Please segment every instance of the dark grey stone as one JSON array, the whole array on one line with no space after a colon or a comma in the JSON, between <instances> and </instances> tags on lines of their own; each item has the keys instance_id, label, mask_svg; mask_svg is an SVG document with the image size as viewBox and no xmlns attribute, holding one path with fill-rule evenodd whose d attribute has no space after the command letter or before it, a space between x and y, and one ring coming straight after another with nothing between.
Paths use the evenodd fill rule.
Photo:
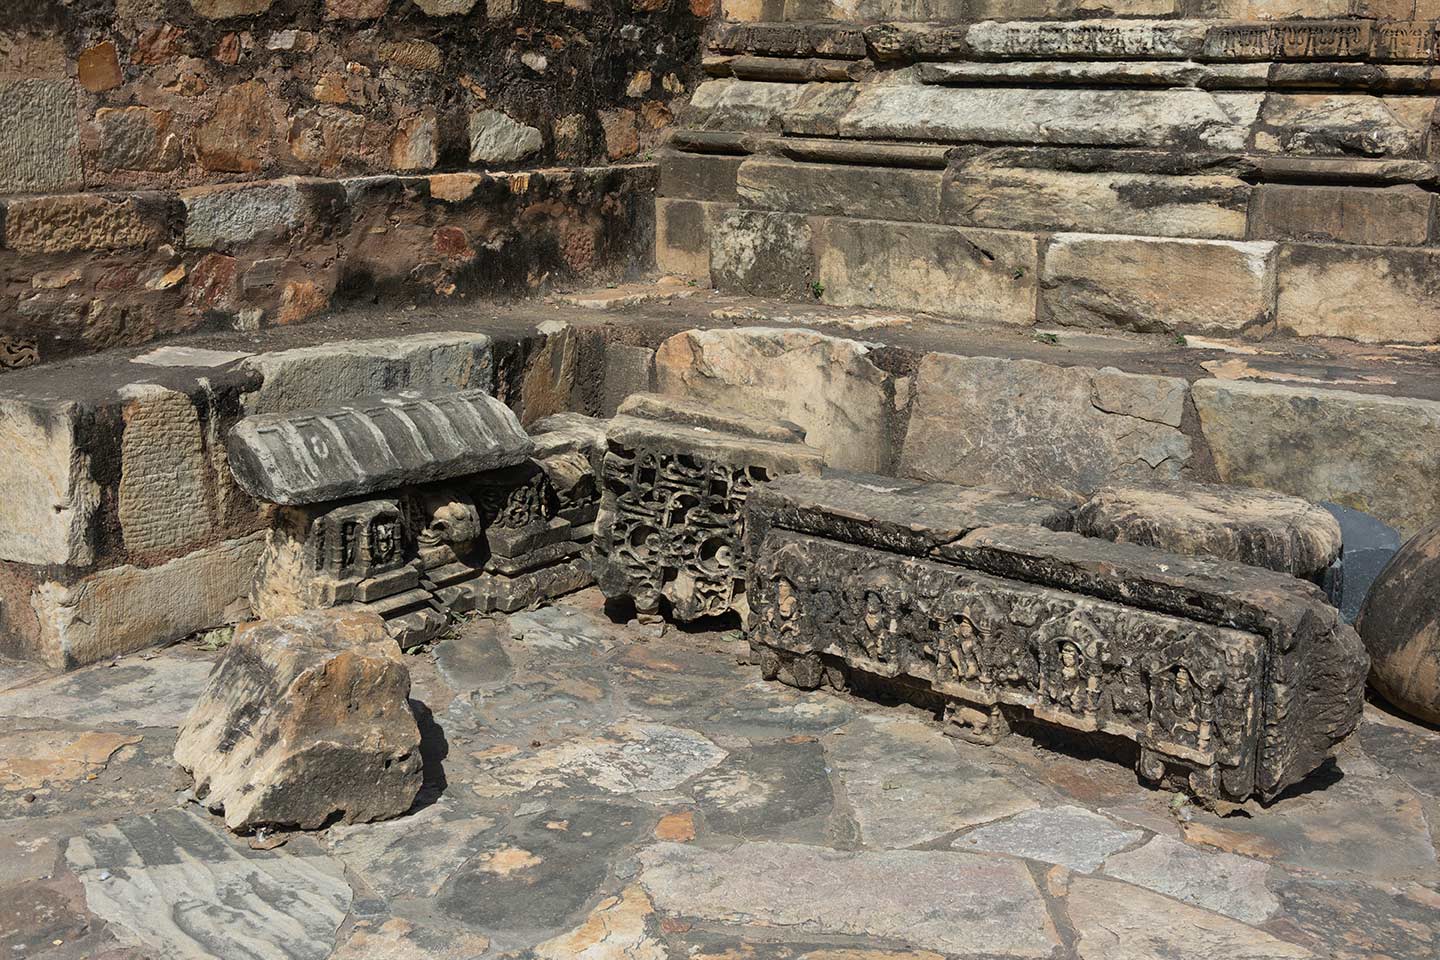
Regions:
<instances>
[{"instance_id":1,"label":"dark grey stone","mask_svg":"<svg viewBox=\"0 0 1440 960\"><path fill-rule=\"evenodd\" d=\"M1367 513L1337 504L1325 502L1320 505L1330 512L1340 524L1344 546L1342 555L1326 574L1329 579L1323 585L1334 601L1335 592L1328 581L1341 580L1338 605L1346 622L1354 622L1375 579L1401 545L1401 536L1396 530Z\"/></svg>"},{"instance_id":2,"label":"dark grey stone","mask_svg":"<svg viewBox=\"0 0 1440 960\"><path fill-rule=\"evenodd\" d=\"M242 489L261 500L289 506L343 499L412 484L438 481L522 463L530 457L535 446L507 406L480 390L428 396L410 392L360 399L329 408L248 417L235 426L226 443L231 468Z\"/></svg>"}]
</instances>

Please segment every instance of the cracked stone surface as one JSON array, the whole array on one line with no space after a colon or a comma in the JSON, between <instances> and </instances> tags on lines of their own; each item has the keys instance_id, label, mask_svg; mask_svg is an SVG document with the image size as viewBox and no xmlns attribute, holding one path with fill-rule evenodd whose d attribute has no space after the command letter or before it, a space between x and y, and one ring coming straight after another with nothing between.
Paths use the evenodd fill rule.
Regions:
<instances>
[{"instance_id":1,"label":"cracked stone surface","mask_svg":"<svg viewBox=\"0 0 1440 960\"><path fill-rule=\"evenodd\" d=\"M236 957L335 960L980 960L1035 957L1050 960L1333 960L1431 960L1440 941L1440 874L1434 843L1440 818L1439 733L1371 708L1359 736L1327 767L1270 806L1207 812L1141 786L1124 760L1070 741L1017 734L993 748L954 741L928 712L829 692L804 692L761 681L732 628L678 630L612 620L593 591L546 609L464 623L432 650L407 658L426 753L425 787L411 812L395 821L241 839L188 799L170 759L176 732L217 654L183 646L59 676L6 665L0 694L0 956L70 960Z\"/></svg>"}]
</instances>

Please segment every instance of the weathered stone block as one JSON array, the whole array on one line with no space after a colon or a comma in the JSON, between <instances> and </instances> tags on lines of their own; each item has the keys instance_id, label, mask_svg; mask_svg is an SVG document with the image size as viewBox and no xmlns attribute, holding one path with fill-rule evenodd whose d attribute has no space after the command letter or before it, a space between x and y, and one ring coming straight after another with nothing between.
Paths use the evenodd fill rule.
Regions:
<instances>
[{"instance_id":1,"label":"weathered stone block","mask_svg":"<svg viewBox=\"0 0 1440 960\"><path fill-rule=\"evenodd\" d=\"M1075 512L1075 533L1117 542L1133 543L1188 556L1206 556L1254 565L1308 579L1316 578L1340 556L1342 541L1340 525L1326 509L1303 499L1261 490L1193 482L1105 486Z\"/></svg>"},{"instance_id":2,"label":"weathered stone block","mask_svg":"<svg viewBox=\"0 0 1440 960\"><path fill-rule=\"evenodd\" d=\"M212 19L224 19L234 17L249 16L266 12L274 0L190 0L191 5L198 15Z\"/></svg>"},{"instance_id":3,"label":"weathered stone block","mask_svg":"<svg viewBox=\"0 0 1440 960\"><path fill-rule=\"evenodd\" d=\"M526 462L535 447L511 410L493 397L478 390L443 394L396 393L292 413L257 414L239 421L227 439L228 462L240 486L253 496L271 503L297 505L344 499L412 484L427 483Z\"/></svg>"},{"instance_id":4,"label":"weathered stone block","mask_svg":"<svg viewBox=\"0 0 1440 960\"><path fill-rule=\"evenodd\" d=\"M682 118L685 125L707 130L780 130L782 117L800 103L807 90L807 85L726 79L706 80L697 87Z\"/></svg>"},{"instance_id":5,"label":"weathered stone block","mask_svg":"<svg viewBox=\"0 0 1440 960\"><path fill-rule=\"evenodd\" d=\"M659 193L661 197L733 203L737 200L736 189L737 172L746 157L672 152L662 156L660 166L660 182Z\"/></svg>"},{"instance_id":6,"label":"weathered stone block","mask_svg":"<svg viewBox=\"0 0 1440 960\"><path fill-rule=\"evenodd\" d=\"M1430 234L1434 195L1418 187L1367 188L1356 186L1302 186L1278 184L1262 184L1256 188L1253 208L1250 212L1250 235L1256 239L1290 240L1371 245L1419 246L1425 244Z\"/></svg>"},{"instance_id":7,"label":"weathered stone block","mask_svg":"<svg viewBox=\"0 0 1440 960\"><path fill-rule=\"evenodd\" d=\"M621 415L609 422L607 451L602 466L602 496L596 520L591 569L601 591L609 598L630 597L641 617L657 616L665 600L672 616L681 622L733 611L746 614L743 508L754 487L784 473L818 474L823 462L819 452L799 441L780 442L693 426Z\"/></svg>"},{"instance_id":8,"label":"weathered stone block","mask_svg":"<svg viewBox=\"0 0 1440 960\"><path fill-rule=\"evenodd\" d=\"M373 614L313 611L290 618L264 622L237 633L181 729L174 750L175 761L195 778L195 797L214 812L222 812L230 830L248 833L260 827L316 829L337 818L346 824L397 817L411 808L422 782L420 733L408 700L410 680L399 649Z\"/></svg>"},{"instance_id":9,"label":"weathered stone block","mask_svg":"<svg viewBox=\"0 0 1440 960\"><path fill-rule=\"evenodd\" d=\"M827 218L819 226L817 275L822 298L826 303L919 310L981 322L1027 325L1034 324L1038 242L1030 234L870 220Z\"/></svg>"},{"instance_id":10,"label":"weathered stone block","mask_svg":"<svg viewBox=\"0 0 1440 960\"><path fill-rule=\"evenodd\" d=\"M899 472L906 476L971 485L994 485L1044 497L1078 499L1119 478L1176 479L1191 457L1191 441L1180 429L1186 394L1184 379L1128 374L1111 368L1063 367L1027 360L928 354L921 361Z\"/></svg>"},{"instance_id":11,"label":"weathered stone block","mask_svg":"<svg viewBox=\"0 0 1440 960\"><path fill-rule=\"evenodd\" d=\"M124 429L121 439L121 471L116 507L126 550L134 556L163 554L172 555L213 536L217 493L212 487L213 470L195 403L187 394L153 384L136 384L122 389Z\"/></svg>"},{"instance_id":12,"label":"weathered stone block","mask_svg":"<svg viewBox=\"0 0 1440 960\"><path fill-rule=\"evenodd\" d=\"M1261 105L1261 95L1249 93L1215 93L1198 90L995 88L949 88L895 84L864 84L851 103L833 121L838 134L847 137L953 142L1020 143L1080 146L1118 146L1225 150L1243 150Z\"/></svg>"},{"instance_id":13,"label":"weathered stone block","mask_svg":"<svg viewBox=\"0 0 1440 960\"><path fill-rule=\"evenodd\" d=\"M795 299L801 299L812 295L812 278L814 270L813 236L809 220L803 216L752 210L736 209L727 213L710 236L710 275L715 286L722 291Z\"/></svg>"},{"instance_id":14,"label":"weathered stone block","mask_svg":"<svg viewBox=\"0 0 1440 960\"><path fill-rule=\"evenodd\" d=\"M263 537L256 535L207 547L155 567L116 566L68 583L42 582L31 601L39 623L38 657L56 668L68 669L149 647L166 644L207 629L245 619L249 611L245 598L263 547Z\"/></svg>"},{"instance_id":15,"label":"weathered stone block","mask_svg":"<svg viewBox=\"0 0 1440 960\"><path fill-rule=\"evenodd\" d=\"M939 214L941 171L855 165L800 163L754 156L738 168L737 191L745 205L752 208L797 213L898 220L934 221Z\"/></svg>"},{"instance_id":16,"label":"weathered stone block","mask_svg":"<svg viewBox=\"0 0 1440 960\"><path fill-rule=\"evenodd\" d=\"M1371 683L1386 700L1413 716L1430 723L1440 723L1440 623L1436 617L1435 598L1440 590L1440 526L1430 525L1404 544L1377 578L1355 625L1371 657Z\"/></svg>"},{"instance_id":17,"label":"weathered stone block","mask_svg":"<svg viewBox=\"0 0 1440 960\"><path fill-rule=\"evenodd\" d=\"M781 418L801 426L810 445L824 453L829 466L877 473L888 463L886 374L868 358L870 347L859 342L796 329L749 328L737 330L691 330L673 336L659 347L655 362L659 393L686 397L761 419Z\"/></svg>"},{"instance_id":18,"label":"weathered stone block","mask_svg":"<svg viewBox=\"0 0 1440 960\"><path fill-rule=\"evenodd\" d=\"M1427 159L1426 144L1437 100L1431 97L1376 97L1356 93L1336 94L1270 94L1266 96L1256 129L1253 147L1257 152L1309 156L1352 156Z\"/></svg>"},{"instance_id":19,"label":"weathered stone block","mask_svg":"<svg viewBox=\"0 0 1440 960\"><path fill-rule=\"evenodd\" d=\"M1221 481L1228 483L1265 488L1318 501L1336 502L1368 513L1411 535L1440 515L1440 488L1433 482L1440 468L1440 402L1270 383L1206 379L1193 384L1191 393Z\"/></svg>"},{"instance_id":20,"label":"weathered stone block","mask_svg":"<svg viewBox=\"0 0 1440 960\"><path fill-rule=\"evenodd\" d=\"M745 535L747 556L759 557L765 537L773 527L912 556L921 557L980 528L1000 524L1035 524L1053 530L1070 530L1072 525L1071 509L1067 504L1005 491L997 487L970 487L854 473L841 477L786 476L783 483L759 486L747 503Z\"/></svg>"},{"instance_id":21,"label":"weathered stone block","mask_svg":"<svg viewBox=\"0 0 1440 960\"><path fill-rule=\"evenodd\" d=\"M275 105L264 81L256 79L232 86L218 96L210 118L194 130L193 141L199 162L206 170L233 173L254 173L270 164L277 135Z\"/></svg>"},{"instance_id":22,"label":"weathered stone block","mask_svg":"<svg viewBox=\"0 0 1440 960\"><path fill-rule=\"evenodd\" d=\"M170 130L173 117L171 111L137 107L103 108L96 111L95 126L98 136L97 158L100 165L108 170L130 170L160 172L176 169L181 161L181 137Z\"/></svg>"},{"instance_id":23,"label":"weathered stone block","mask_svg":"<svg viewBox=\"0 0 1440 960\"><path fill-rule=\"evenodd\" d=\"M94 545L91 540L91 521L100 504L101 488L92 475L92 464L82 431L82 411L76 403L43 404L18 398L0 398L0 449L7 451L0 461L0 484L6 492L0 499L0 560L39 565L54 564L87 565L94 559Z\"/></svg>"},{"instance_id":24,"label":"weathered stone block","mask_svg":"<svg viewBox=\"0 0 1440 960\"><path fill-rule=\"evenodd\" d=\"M765 676L810 689L824 682L843 687L853 670L904 695L938 696L961 737L990 744L1007 734L1013 721L1025 717L1078 732L1125 737L1138 743L1140 776L1219 800L1270 799L1314 770L1360 722L1367 659L1357 637L1312 586L1282 574L1234 563L1192 559L1141 547L1089 539L1027 523L982 527L974 510L1033 512L1005 500L939 503L922 492L892 491L885 515L926 514L918 536L888 537L865 522L864 510L808 507L812 490L790 492L791 478L780 478L777 489L754 498L747 512L764 539L751 542L749 635ZM969 528L971 532L937 544L925 534ZM920 499L910 510L893 500Z\"/></svg>"},{"instance_id":25,"label":"weathered stone block","mask_svg":"<svg viewBox=\"0 0 1440 960\"><path fill-rule=\"evenodd\" d=\"M483 110L471 114L469 121L470 162L502 165L515 163L539 151L543 145L543 137L537 128L520 123L504 113L496 110Z\"/></svg>"},{"instance_id":26,"label":"weathered stone block","mask_svg":"<svg viewBox=\"0 0 1440 960\"><path fill-rule=\"evenodd\" d=\"M1368 248L1321 245L1282 244L1277 261L1277 296L1276 325L1283 331L1297 335L1342 337L1365 342L1431 343L1440 340L1440 255L1432 250Z\"/></svg>"},{"instance_id":27,"label":"weathered stone block","mask_svg":"<svg viewBox=\"0 0 1440 960\"><path fill-rule=\"evenodd\" d=\"M192 248L228 247L263 240L276 240L284 237L302 225L308 210L298 177L260 183L202 187L182 192L186 213L185 246Z\"/></svg>"},{"instance_id":28,"label":"weathered stone block","mask_svg":"<svg viewBox=\"0 0 1440 960\"><path fill-rule=\"evenodd\" d=\"M1056 234L1044 250L1040 297L1045 319L1058 324L1085 327L1115 327L1145 332L1182 331L1232 334L1263 326L1273 318L1274 244L1262 241L1238 242L1076 234Z\"/></svg>"},{"instance_id":29,"label":"weathered stone block","mask_svg":"<svg viewBox=\"0 0 1440 960\"><path fill-rule=\"evenodd\" d=\"M602 416L613 416L622 402L631 394L648 392L655 389L655 350L645 347L609 342L604 347L604 361L605 365L599 411Z\"/></svg>"},{"instance_id":30,"label":"weathered stone block","mask_svg":"<svg viewBox=\"0 0 1440 960\"><path fill-rule=\"evenodd\" d=\"M1143 173L1067 171L994 165L978 160L960 167L944 181L942 220L948 222L1003 229L1052 230L1215 239L1244 239L1250 186L1238 178L1215 175L1171 176Z\"/></svg>"},{"instance_id":31,"label":"weathered stone block","mask_svg":"<svg viewBox=\"0 0 1440 960\"><path fill-rule=\"evenodd\" d=\"M403 389L429 394L468 389L490 392L495 378L491 338L480 333L440 332L397 338L344 341L256 355L245 360L244 367L262 380L258 388L244 397L248 414L280 413L317 407Z\"/></svg>"},{"instance_id":32,"label":"weathered stone block","mask_svg":"<svg viewBox=\"0 0 1440 960\"><path fill-rule=\"evenodd\" d=\"M1182 59L1201 53L1208 25L1201 20L1149 20L1085 19L1080 22L1064 22L1071 16L1078 18L1105 13L1126 17L1169 16L1176 12L1173 0L1122 0L1121 4L1103 3L1087 4L1085 0L1073 5L1067 0L1023 0L1019 5L998 0L981 0L971 16L997 18L969 26L966 37L975 54L1000 58L1065 57L1095 59Z\"/></svg>"},{"instance_id":33,"label":"weathered stone block","mask_svg":"<svg viewBox=\"0 0 1440 960\"><path fill-rule=\"evenodd\" d=\"M656 266L664 273L710 283L711 238L728 212L735 207L729 203L662 198L656 199Z\"/></svg>"},{"instance_id":34,"label":"weathered stone block","mask_svg":"<svg viewBox=\"0 0 1440 960\"><path fill-rule=\"evenodd\" d=\"M170 239L173 233L170 204L156 196L119 198L90 194L65 195L11 200L5 204L4 229L4 247L18 252L51 254L152 247Z\"/></svg>"},{"instance_id":35,"label":"weathered stone block","mask_svg":"<svg viewBox=\"0 0 1440 960\"><path fill-rule=\"evenodd\" d=\"M22 79L0 83L0 192L60 191L78 186L82 179L78 108L79 88L69 80Z\"/></svg>"}]
</instances>

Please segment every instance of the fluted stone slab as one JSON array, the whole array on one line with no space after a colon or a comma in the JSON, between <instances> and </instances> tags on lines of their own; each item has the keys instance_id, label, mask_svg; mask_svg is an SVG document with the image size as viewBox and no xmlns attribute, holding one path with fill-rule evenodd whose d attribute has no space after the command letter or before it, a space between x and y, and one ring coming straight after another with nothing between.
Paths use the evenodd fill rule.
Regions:
<instances>
[{"instance_id":1,"label":"fluted stone slab","mask_svg":"<svg viewBox=\"0 0 1440 960\"><path fill-rule=\"evenodd\" d=\"M480 390L430 396L407 392L391 396L364 398L331 408L244 418L231 432L227 446L231 468L241 487L253 496L272 503L299 505L335 500L417 483L431 482L521 463L531 455L535 446L507 406Z\"/></svg>"}]
</instances>

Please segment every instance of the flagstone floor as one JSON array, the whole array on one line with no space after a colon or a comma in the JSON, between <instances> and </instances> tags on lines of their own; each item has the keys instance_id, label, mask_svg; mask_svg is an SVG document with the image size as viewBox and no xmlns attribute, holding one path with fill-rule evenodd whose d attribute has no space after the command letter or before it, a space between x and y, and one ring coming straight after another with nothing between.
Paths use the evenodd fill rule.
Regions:
<instances>
[{"instance_id":1,"label":"flagstone floor","mask_svg":"<svg viewBox=\"0 0 1440 960\"><path fill-rule=\"evenodd\" d=\"M427 746L427 786L411 814L389 823L334 827L317 834L238 839L185 797L187 784L169 759L177 730L217 654L182 646L56 677L17 663L0 667L0 957L414 960L495 957L661 960L1080 958L1084 960L1440 957L1440 734L1370 707L1360 733L1331 766L1266 809L1251 804L1220 817L1139 785L1130 768L1076 748L1017 736L991 749L955 741L923 711L763 683L730 631L687 631L612 622L593 590L543 610L466 623L433 651L409 659Z\"/></svg>"}]
</instances>

